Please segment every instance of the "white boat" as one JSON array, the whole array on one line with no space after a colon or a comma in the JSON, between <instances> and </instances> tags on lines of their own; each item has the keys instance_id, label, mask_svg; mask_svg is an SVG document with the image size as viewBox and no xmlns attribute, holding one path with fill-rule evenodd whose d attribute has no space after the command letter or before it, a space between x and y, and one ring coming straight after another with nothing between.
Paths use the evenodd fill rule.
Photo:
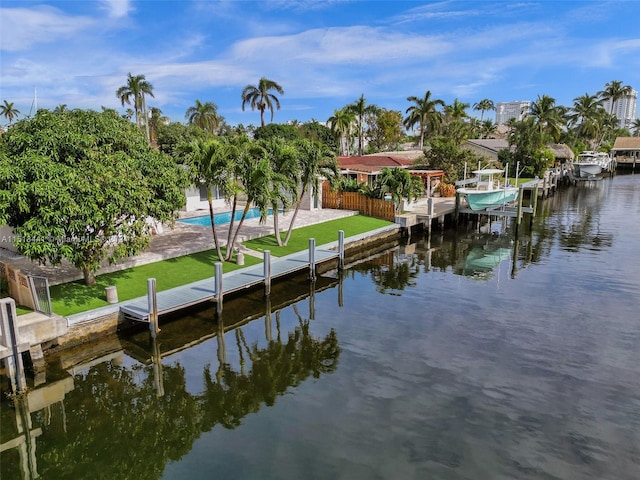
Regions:
<instances>
[{"instance_id":1,"label":"white boat","mask_svg":"<svg viewBox=\"0 0 640 480\"><path fill-rule=\"evenodd\" d=\"M475 211L480 211L505 205L514 201L517 199L519 190L517 187L509 186L499 182L499 177L505 173L502 169L483 169L472 171L476 176L471 183L475 183L476 187L462 187L455 190L465 198L470 208Z\"/></svg>"},{"instance_id":2,"label":"white boat","mask_svg":"<svg viewBox=\"0 0 640 480\"><path fill-rule=\"evenodd\" d=\"M585 151L579 154L578 158L574 163L574 170L577 177L584 178L590 178L598 175L603 171L610 169L610 159L608 154L603 152Z\"/></svg>"}]
</instances>

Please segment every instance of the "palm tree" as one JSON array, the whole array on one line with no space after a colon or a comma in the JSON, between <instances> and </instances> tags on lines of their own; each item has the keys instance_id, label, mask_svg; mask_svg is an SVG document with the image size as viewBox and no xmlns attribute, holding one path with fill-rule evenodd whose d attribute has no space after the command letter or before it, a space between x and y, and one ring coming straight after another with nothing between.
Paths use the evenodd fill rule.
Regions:
<instances>
[{"instance_id":1,"label":"palm tree","mask_svg":"<svg viewBox=\"0 0 640 480\"><path fill-rule=\"evenodd\" d=\"M318 142L305 139L301 139L297 144L298 162L298 173L297 184L296 188L299 189L295 203L295 207L287 233L283 243L287 245L291 235L296 217L305 194L310 191L314 197L318 195L321 176L333 183L339 178L339 170L335 155L325 145Z\"/></svg>"},{"instance_id":2,"label":"palm tree","mask_svg":"<svg viewBox=\"0 0 640 480\"><path fill-rule=\"evenodd\" d=\"M375 105L366 105L366 100L363 93L360 98L353 103L346 106L345 108L350 112L356 116L358 133L358 155L363 156L363 150L364 130L365 116L368 114L375 114L378 109Z\"/></svg>"},{"instance_id":3,"label":"palm tree","mask_svg":"<svg viewBox=\"0 0 640 480\"><path fill-rule=\"evenodd\" d=\"M565 112L565 108L555 105L555 99L546 95L539 96L531 105L529 114L533 119L535 125L539 133L549 135L555 142L559 139L564 125L563 116Z\"/></svg>"},{"instance_id":4,"label":"palm tree","mask_svg":"<svg viewBox=\"0 0 640 480\"><path fill-rule=\"evenodd\" d=\"M261 126L265 127L264 116L265 110L269 109L271 112L271 121L273 121L274 105L279 111L280 103L278 97L269 91L274 90L281 95L285 93L280 85L274 81L262 77L257 86L251 85L247 85L243 90L241 95L242 101L242 110L244 111L246 104L249 104L252 110L258 109L260 112L261 122Z\"/></svg>"},{"instance_id":5,"label":"palm tree","mask_svg":"<svg viewBox=\"0 0 640 480\"><path fill-rule=\"evenodd\" d=\"M148 121L145 95L153 96L153 86L146 80L144 75L138 75L134 76L128 72L127 84L119 88L116 92L116 97L121 100L121 104L124 108L125 103L131 105L133 100L133 105L135 113L136 123L140 128L143 122L146 129L147 140L150 141L149 123Z\"/></svg>"},{"instance_id":6,"label":"palm tree","mask_svg":"<svg viewBox=\"0 0 640 480\"><path fill-rule=\"evenodd\" d=\"M446 105L444 109L446 119L449 121L462 120L469 117L465 110L471 106L467 103L461 102L456 98L451 105Z\"/></svg>"},{"instance_id":7,"label":"palm tree","mask_svg":"<svg viewBox=\"0 0 640 480\"><path fill-rule=\"evenodd\" d=\"M495 106L493 101L489 99L484 99L479 102L473 105L473 109L476 110L481 111L481 117L480 121L482 122L483 120L483 116L485 111L495 110Z\"/></svg>"},{"instance_id":8,"label":"palm tree","mask_svg":"<svg viewBox=\"0 0 640 480\"><path fill-rule=\"evenodd\" d=\"M0 106L0 115L4 116L5 118L9 120L9 125L11 125L14 118L21 112L14 107L14 103L4 100L4 104Z\"/></svg>"},{"instance_id":9,"label":"palm tree","mask_svg":"<svg viewBox=\"0 0 640 480\"><path fill-rule=\"evenodd\" d=\"M162 115L162 110L156 107L151 107L149 110L149 123L151 138L152 143L157 144L157 137L159 125L162 123L169 124L169 118Z\"/></svg>"},{"instance_id":10,"label":"palm tree","mask_svg":"<svg viewBox=\"0 0 640 480\"><path fill-rule=\"evenodd\" d=\"M480 128L480 136L485 139L496 132L497 126L491 119L487 119L487 120L481 122L479 126Z\"/></svg>"},{"instance_id":11,"label":"palm tree","mask_svg":"<svg viewBox=\"0 0 640 480\"><path fill-rule=\"evenodd\" d=\"M340 144L341 154L350 155L350 151L349 144L350 146L356 119L355 114L344 107L344 108L334 110L334 115L327 120L327 123L329 127L339 139Z\"/></svg>"},{"instance_id":12,"label":"palm tree","mask_svg":"<svg viewBox=\"0 0 640 480\"><path fill-rule=\"evenodd\" d=\"M403 197L410 201L419 199L424 193L424 186L420 177L410 174L407 170L400 168L390 168L384 167L377 177L374 186L374 191L380 196L389 193L393 199L395 211L399 212Z\"/></svg>"},{"instance_id":13,"label":"palm tree","mask_svg":"<svg viewBox=\"0 0 640 480\"><path fill-rule=\"evenodd\" d=\"M632 93L632 88L629 86L623 86L621 81L614 80L605 84L605 89L597 93L603 101L610 101L610 105L609 114L613 114L615 103L619 100Z\"/></svg>"},{"instance_id":14,"label":"palm tree","mask_svg":"<svg viewBox=\"0 0 640 480\"><path fill-rule=\"evenodd\" d=\"M198 99L195 100L195 105L188 108L186 112L185 117L188 121L189 124L193 124L210 133L215 133L220 123L220 118L217 112L217 104L210 102L203 103Z\"/></svg>"},{"instance_id":15,"label":"palm tree","mask_svg":"<svg viewBox=\"0 0 640 480\"><path fill-rule=\"evenodd\" d=\"M407 101L416 103L405 110L405 114L409 114L403 121L404 126L408 129L414 128L416 124L419 125L420 132L419 147L422 151L424 143L424 138L427 128L434 132L440 124L442 119L442 114L436 108L438 105L444 108L445 104L441 99L431 100L431 91L427 91L423 98L412 96L407 97Z\"/></svg>"},{"instance_id":16,"label":"palm tree","mask_svg":"<svg viewBox=\"0 0 640 480\"><path fill-rule=\"evenodd\" d=\"M54 108L53 112L56 113L62 113L68 110L66 104L60 104Z\"/></svg>"},{"instance_id":17,"label":"palm tree","mask_svg":"<svg viewBox=\"0 0 640 480\"><path fill-rule=\"evenodd\" d=\"M632 123L631 128L633 131L633 135L637 137L640 137L640 118L638 118Z\"/></svg>"},{"instance_id":18,"label":"palm tree","mask_svg":"<svg viewBox=\"0 0 640 480\"><path fill-rule=\"evenodd\" d=\"M233 161L229 144L223 136L206 140L198 139L188 144L182 144L179 148L181 154L185 157L187 165L191 166L191 173L194 184L207 188L207 197L212 231L216 250L219 259L223 260L221 245L217 235L213 206L212 188L216 188L226 198L230 198L234 192L234 182Z\"/></svg>"},{"instance_id":19,"label":"palm tree","mask_svg":"<svg viewBox=\"0 0 640 480\"><path fill-rule=\"evenodd\" d=\"M602 105L602 100L596 95L590 95L586 92L584 95L574 98L574 104L568 115L568 126L574 129L577 137L586 140L593 147L601 129L600 127L606 113Z\"/></svg>"}]
</instances>

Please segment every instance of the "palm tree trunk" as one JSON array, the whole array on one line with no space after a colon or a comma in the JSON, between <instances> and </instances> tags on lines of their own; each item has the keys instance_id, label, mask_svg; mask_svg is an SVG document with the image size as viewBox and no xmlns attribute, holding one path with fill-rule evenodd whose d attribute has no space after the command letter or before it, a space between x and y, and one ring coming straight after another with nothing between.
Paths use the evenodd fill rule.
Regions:
<instances>
[{"instance_id":1,"label":"palm tree trunk","mask_svg":"<svg viewBox=\"0 0 640 480\"><path fill-rule=\"evenodd\" d=\"M210 186L206 186L208 187L208 194L207 196L208 200L210 217L213 236L214 240L214 244L217 252L218 258L222 262L223 258L220 245L218 238L217 233L215 226L214 215L212 200L212 196Z\"/></svg>"},{"instance_id":2,"label":"palm tree trunk","mask_svg":"<svg viewBox=\"0 0 640 480\"><path fill-rule=\"evenodd\" d=\"M272 211L274 229L274 233L277 243L278 246L282 248L283 244L280 233L279 224L279 219L278 208L277 204L276 204L272 206L273 213Z\"/></svg>"},{"instance_id":3,"label":"palm tree trunk","mask_svg":"<svg viewBox=\"0 0 640 480\"><path fill-rule=\"evenodd\" d=\"M295 222L303 197L306 192L306 185L304 185L295 207L288 229L287 234L284 240L284 246L287 246L289 240L292 232L293 226Z\"/></svg>"},{"instance_id":4,"label":"palm tree trunk","mask_svg":"<svg viewBox=\"0 0 640 480\"><path fill-rule=\"evenodd\" d=\"M237 195L234 195L232 205L230 222L229 224L229 228L227 238L227 247L228 249L231 241L235 220L235 215L237 207Z\"/></svg>"},{"instance_id":5,"label":"palm tree trunk","mask_svg":"<svg viewBox=\"0 0 640 480\"><path fill-rule=\"evenodd\" d=\"M233 248L237 239L240 229L241 229L245 219L250 206L250 202L247 202L243 210L243 213L236 230L233 236L233 239L231 243L227 245L227 252L225 260L230 261L233 255Z\"/></svg>"}]
</instances>

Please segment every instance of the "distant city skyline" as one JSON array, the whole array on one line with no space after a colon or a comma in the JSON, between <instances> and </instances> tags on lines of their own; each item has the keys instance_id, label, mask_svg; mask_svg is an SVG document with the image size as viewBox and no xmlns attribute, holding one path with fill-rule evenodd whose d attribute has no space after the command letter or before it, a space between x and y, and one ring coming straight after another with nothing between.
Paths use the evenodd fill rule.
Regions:
<instances>
[{"instance_id":1,"label":"distant city skyline","mask_svg":"<svg viewBox=\"0 0 640 480\"><path fill-rule=\"evenodd\" d=\"M473 109L474 104L488 98L496 104L518 100L533 102L540 94L554 97L557 105L572 106L574 98L603 90L606 83L616 80L637 90L640 86L640 33L637 16L629 15L629 1L594 2L462 2L289 0L267 1L161 1L107 0L31 2L4 0L0 7L0 101L8 100L20 111L19 119L31 113L36 88L39 108L52 109L64 103L69 108L124 110L114 92L126 82L127 74L142 75L153 85L154 97L147 97L147 106L158 108L173 121L185 122L185 111L198 101L215 103L228 124L260 125L259 111L241 110L242 88L265 77L277 82L284 88L280 110L274 111L274 122L326 120L337 110L365 95L367 103L404 113L410 105L407 96L423 97L426 91L450 105L456 99L470 105L466 112L479 118L482 112ZM484 112L484 118L493 118L497 112Z\"/></svg>"}]
</instances>

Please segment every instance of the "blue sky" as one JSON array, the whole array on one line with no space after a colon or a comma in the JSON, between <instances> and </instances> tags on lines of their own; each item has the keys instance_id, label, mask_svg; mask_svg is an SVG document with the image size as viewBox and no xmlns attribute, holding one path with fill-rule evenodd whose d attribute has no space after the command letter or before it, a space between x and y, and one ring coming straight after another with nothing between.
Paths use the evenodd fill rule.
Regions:
<instances>
[{"instance_id":1,"label":"blue sky","mask_svg":"<svg viewBox=\"0 0 640 480\"><path fill-rule=\"evenodd\" d=\"M241 90L264 76L278 82L284 90L274 122L319 120L324 123L336 110L364 95L368 103L404 112L408 106L407 96L423 96L426 91L450 104L456 98L472 105L486 97L496 102L534 99L543 94L554 97L558 104L570 106L576 96L598 92L613 79L640 90L640 2L636 1L445 1L441 2L324 0L224 1L138 1L132 0L18 1L2 0L0 7L0 101L12 101L22 114L29 114L36 88L39 108L53 108L58 105L98 110L103 106L125 112L114 92L126 82L127 73L143 74L153 86L155 96L147 104L159 108L174 121L185 122L184 113L197 100L214 102L229 124L259 124L259 112L241 111Z\"/></svg>"}]
</instances>

